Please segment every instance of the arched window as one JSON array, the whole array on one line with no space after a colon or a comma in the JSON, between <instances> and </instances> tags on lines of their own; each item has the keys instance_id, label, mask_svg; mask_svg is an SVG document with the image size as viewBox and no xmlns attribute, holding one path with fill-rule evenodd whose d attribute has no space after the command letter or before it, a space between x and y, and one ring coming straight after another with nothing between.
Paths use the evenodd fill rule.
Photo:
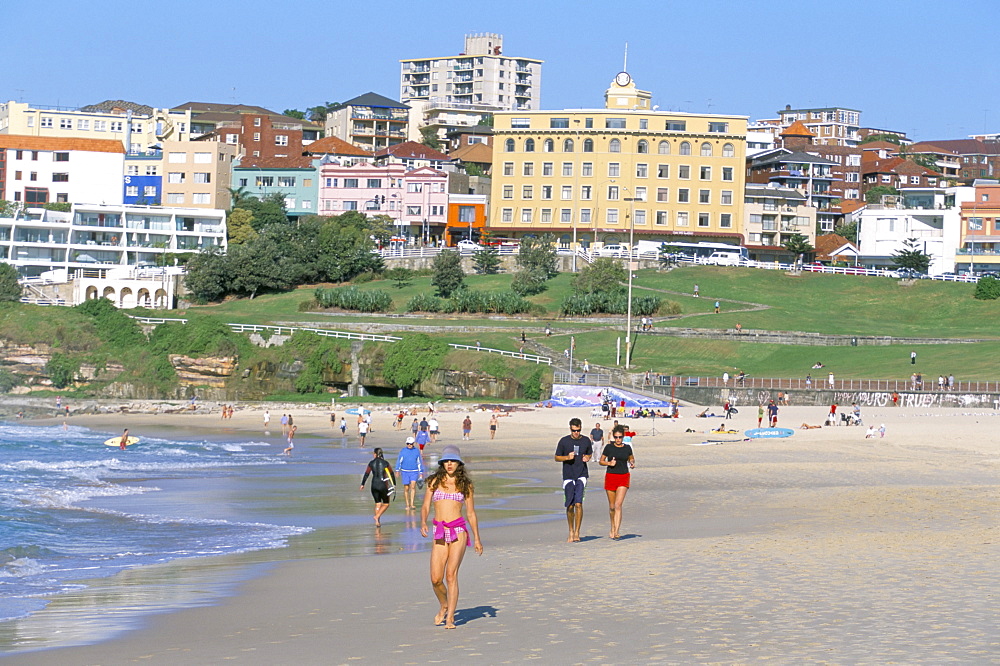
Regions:
<instances>
[{"instance_id":1,"label":"arched window","mask_svg":"<svg viewBox=\"0 0 1000 666\"><path fill-rule=\"evenodd\" d=\"M535 143L534 139L529 138L525 140L524 149L525 152L535 152Z\"/></svg>"},{"instance_id":2,"label":"arched window","mask_svg":"<svg viewBox=\"0 0 1000 666\"><path fill-rule=\"evenodd\" d=\"M515 143L514 139L510 138L505 141L505 152L515 152Z\"/></svg>"},{"instance_id":3,"label":"arched window","mask_svg":"<svg viewBox=\"0 0 1000 666\"><path fill-rule=\"evenodd\" d=\"M730 143L725 143L722 149L722 157L734 157L735 153L734 145Z\"/></svg>"},{"instance_id":4,"label":"arched window","mask_svg":"<svg viewBox=\"0 0 1000 666\"><path fill-rule=\"evenodd\" d=\"M594 150L593 144L593 140L588 138L584 141L583 148L583 152L593 152Z\"/></svg>"},{"instance_id":5,"label":"arched window","mask_svg":"<svg viewBox=\"0 0 1000 666\"><path fill-rule=\"evenodd\" d=\"M658 153L660 154L669 155L671 152L670 143L664 140L659 143L658 148Z\"/></svg>"},{"instance_id":6,"label":"arched window","mask_svg":"<svg viewBox=\"0 0 1000 666\"><path fill-rule=\"evenodd\" d=\"M645 140L640 140L637 145L637 152L641 154L646 154L649 152L648 147L648 142Z\"/></svg>"},{"instance_id":7,"label":"arched window","mask_svg":"<svg viewBox=\"0 0 1000 666\"><path fill-rule=\"evenodd\" d=\"M551 139L546 139L543 144L543 152L554 152L554 141Z\"/></svg>"},{"instance_id":8,"label":"arched window","mask_svg":"<svg viewBox=\"0 0 1000 666\"><path fill-rule=\"evenodd\" d=\"M609 143L609 152L614 153L621 153L621 144L620 140L616 139L612 139Z\"/></svg>"},{"instance_id":9,"label":"arched window","mask_svg":"<svg viewBox=\"0 0 1000 666\"><path fill-rule=\"evenodd\" d=\"M679 153L681 155L691 155L691 143L685 141L680 144L680 148Z\"/></svg>"},{"instance_id":10,"label":"arched window","mask_svg":"<svg viewBox=\"0 0 1000 666\"><path fill-rule=\"evenodd\" d=\"M709 142L705 142L701 144L700 151L700 155L704 157L712 156L713 152L712 146Z\"/></svg>"},{"instance_id":11,"label":"arched window","mask_svg":"<svg viewBox=\"0 0 1000 666\"><path fill-rule=\"evenodd\" d=\"M563 146L563 152L574 152L574 143L572 139L565 139Z\"/></svg>"}]
</instances>

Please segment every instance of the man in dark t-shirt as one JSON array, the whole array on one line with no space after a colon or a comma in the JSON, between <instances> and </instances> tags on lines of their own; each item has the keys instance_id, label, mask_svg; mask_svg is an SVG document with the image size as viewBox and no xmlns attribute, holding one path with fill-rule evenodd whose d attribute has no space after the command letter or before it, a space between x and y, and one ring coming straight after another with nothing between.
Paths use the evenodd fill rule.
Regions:
<instances>
[{"instance_id":1,"label":"man in dark t-shirt","mask_svg":"<svg viewBox=\"0 0 1000 666\"><path fill-rule=\"evenodd\" d=\"M582 434L582 421L578 418L574 418L569 421L570 434L560 439L555 452L554 461L562 463L566 513L569 527L569 536L566 542L579 542L583 511L582 505L585 487L589 474L587 465L593 454L593 448L591 440Z\"/></svg>"},{"instance_id":2,"label":"man in dark t-shirt","mask_svg":"<svg viewBox=\"0 0 1000 666\"><path fill-rule=\"evenodd\" d=\"M604 434L600 423L596 423L590 433L590 437L594 451L603 449L604 439Z\"/></svg>"}]
</instances>

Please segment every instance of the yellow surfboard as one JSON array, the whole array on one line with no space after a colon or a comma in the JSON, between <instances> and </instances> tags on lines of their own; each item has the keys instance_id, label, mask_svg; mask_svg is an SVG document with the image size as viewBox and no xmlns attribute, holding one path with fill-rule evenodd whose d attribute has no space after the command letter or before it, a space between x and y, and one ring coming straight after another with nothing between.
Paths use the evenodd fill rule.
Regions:
<instances>
[{"instance_id":1,"label":"yellow surfboard","mask_svg":"<svg viewBox=\"0 0 1000 666\"><path fill-rule=\"evenodd\" d=\"M111 447L120 447L122 436L117 436L105 440L104 445ZM140 441L138 437L133 436L129 436L126 441L126 446L130 446L136 444Z\"/></svg>"}]
</instances>

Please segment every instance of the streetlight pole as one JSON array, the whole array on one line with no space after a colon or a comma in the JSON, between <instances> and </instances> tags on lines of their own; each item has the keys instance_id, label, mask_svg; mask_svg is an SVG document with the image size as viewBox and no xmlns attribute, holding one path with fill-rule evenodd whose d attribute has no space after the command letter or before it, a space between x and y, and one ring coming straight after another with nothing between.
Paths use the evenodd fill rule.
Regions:
<instances>
[{"instance_id":1,"label":"streetlight pole","mask_svg":"<svg viewBox=\"0 0 1000 666\"><path fill-rule=\"evenodd\" d=\"M630 369L631 353L632 307L633 273L634 241L634 207L635 197L626 197L624 200L628 201L630 206L629 216L630 224L630 230L628 256L628 268L627 316L625 365L626 370ZM628 190L627 186L622 186L622 190Z\"/></svg>"}]
</instances>

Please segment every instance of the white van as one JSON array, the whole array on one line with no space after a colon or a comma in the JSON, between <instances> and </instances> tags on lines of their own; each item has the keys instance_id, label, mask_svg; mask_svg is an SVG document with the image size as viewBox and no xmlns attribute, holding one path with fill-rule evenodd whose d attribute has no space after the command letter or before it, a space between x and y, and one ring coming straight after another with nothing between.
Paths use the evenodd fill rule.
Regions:
<instances>
[{"instance_id":1,"label":"white van","mask_svg":"<svg viewBox=\"0 0 1000 666\"><path fill-rule=\"evenodd\" d=\"M707 264L725 266L736 266L740 265L742 256L737 252L732 252L716 251L711 254L706 261Z\"/></svg>"}]
</instances>

